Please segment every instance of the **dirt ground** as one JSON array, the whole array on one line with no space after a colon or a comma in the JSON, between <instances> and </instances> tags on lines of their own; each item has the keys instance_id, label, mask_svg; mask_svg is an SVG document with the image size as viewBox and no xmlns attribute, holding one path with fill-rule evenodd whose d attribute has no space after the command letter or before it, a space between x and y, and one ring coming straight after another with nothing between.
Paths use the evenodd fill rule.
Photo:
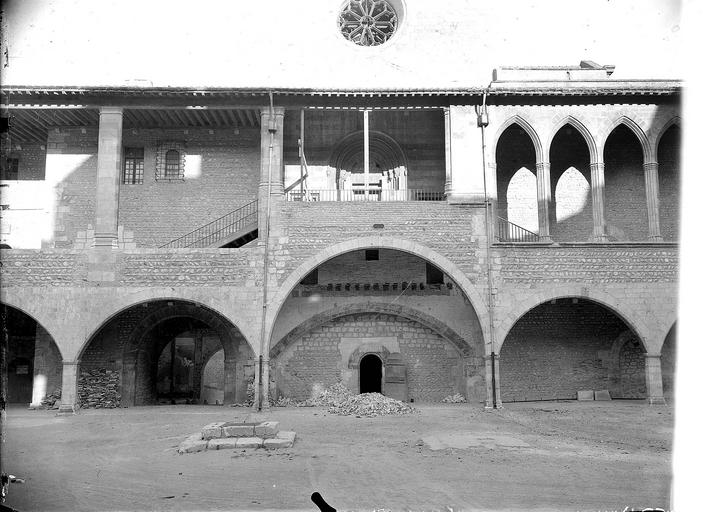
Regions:
<instances>
[{"instance_id":1,"label":"dirt ground","mask_svg":"<svg viewBox=\"0 0 703 512\"><path fill-rule=\"evenodd\" d=\"M242 421L251 415L246 409L219 406L166 406L105 410L84 410L74 416L56 416L55 412L12 407L7 411L6 444L2 454L7 471L26 478L25 485L12 485L7 504L21 511L184 510L317 510L309 496L317 490L337 510L618 510L649 507L669 508L673 408L636 401L605 402L542 402L505 405L504 410L488 411L473 405L420 405L418 414L370 418L334 416L322 408L273 408L262 417L278 421L282 430L295 430L298 435L294 448L278 450L214 451L177 455L177 444L209 422L224 420Z\"/></svg>"}]
</instances>

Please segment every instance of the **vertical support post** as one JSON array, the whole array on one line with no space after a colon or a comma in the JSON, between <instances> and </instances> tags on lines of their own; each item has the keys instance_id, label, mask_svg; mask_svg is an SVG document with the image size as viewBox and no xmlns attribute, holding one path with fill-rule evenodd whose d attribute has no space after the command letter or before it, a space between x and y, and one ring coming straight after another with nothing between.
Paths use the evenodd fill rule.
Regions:
<instances>
[{"instance_id":1,"label":"vertical support post","mask_svg":"<svg viewBox=\"0 0 703 512\"><path fill-rule=\"evenodd\" d=\"M79 365L79 361L64 361L63 363L61 404L60 404L58 412L62 414L71 414L77 412L78 408L78 399L77 386Z\"/></svg>"},{"instance_id":2,"label":"vertical support post","mask_svg":"<svg viewBox=\"0 0 703 512\"><path fill-rule=\"evenodd\" d=\"M261 361L262 369L261 375L262 381L262 388L261 390L262 394L261 401L262 405L262 409L268 409L270 406L269 396L270 378L270 368L269 361L268 357L262 357Z\"/></svg>"},{"instance_id":3,"label":"vertical support post","mask_svg":"<svg viewBox=\"0 0 703 512\"><path fill-rule=\"evenodd\" d=\"M549 242L553 242L550 235L549 214L549 208L552 201L551 189L550 162L536 162L537 176L537 195L538 211L539 237L540 241Z\"/></svg>"},{"instance_id":4,"label":"vertical support post","mask_svg":"<svg viewBox=\"0 0 703 512\"><path fill-rule=\"evenodd\" d=\"M662 241L660 229L660 211L658 173L658 162L656 161L645 162L644 167L646 194L648 221L648 239L651 241Z\"/></svg>"},{"instance_id":5,"label":"vertical support post","mask_svg":"<svg viewBox=\"0 0 703 512\"><path fill-rule=\"evenodd\" d=\"M645 374L647 391L648 403L651 405L665 405L666 403L663 393L663 386L661 370L661 361L660 354L645 354Z\"/></svg>"},{"instance_id":6,"label":"vertical support post","mask_svg":"<svg viewBox=\"0 0 703 512\"><path fill-rule=\"evenodd\" d=\"M111 248L117 246L117 239L119 196L119 186L121 166L122 138L123 110L118 107L100 107L99 122L96 195L95 214L95 235L94 246Z\"/></svg>"},{"instance_id":7,"label":"vertical support post","mask_svg":"<svg viewBox=\"0 0 703 512\"><path fill-rule=\"evenodd\" d=\"M261 385L262 380L261 371L260 357L255 358L254 371L254 395L253 399L252 410L255 412L259 410L260 399L261 393Z\"/></svg>"},{"instance_id":8,"label":"vertical support post","mask_svg":"<svg viewBox=\"0 0 703 512\"><path fill-rule=\"evenodd\" d=\"M607 238L605 230L604 191L605 184L604 175L604 162L596 162L590 164L591 172L592 201L593 221L593 230L592 241L597 242L606 242Z\"/></svg>"},{"instance_id":9,"label":"vertical support post","mask_svg":"<svg viewBox=\"0 0 703 512\"><path fill-rule=\"evenodd\" d=\"M444 116L444 127L445 149L445 187L444 191L447 198L452 192L452 162L451 139L451 120L450 109L445 107L443 110Z\"/></svg>"},{"instance_id":10,"label":"vertical support post","mask_svg":"<svg viewBox=\"0 0 703 512\"><path fill-rule=\"evenodd\" d=\"M236 371L236 358L229 358L225 357L224 364L224 404L232 404L237 402L236 395L237 388L236 383L237 372Z\"/></svg>"},{"instance_id":11,"label":"vertical support post","mask_svg":"<svg viewBox=\"0 0 703 512\"><path fill-rule=\"evenodd\" d=\"M259 208L258 223L259 243L264 244L268 228L268 217L269 187L271 196L272 206L283 197L284 190L283 185L283 125L285 109L281 107L275 107L271 109L261 109L261 116L260 145L261 151L261 158L259 192ZM270 187L269 186L269 169L271 178ZM275 211L271 215L275 218Z\"/></svg>"},{"instance_id":12,"label":"vertical support post","mask_svg":"<svg viewBox=\"0 0 703 512\"><path fill-rule=\"evenodd\" d=\"M305 163L304 149L305 135L305 109L301 109L300 114L300 141L299 145L300 155L300 183L301 201L304 197Z\"/></svg>"},{"instance_id":13,"label":"vertical support post","mask_svg":"<svg viewBox=\"0 0 703 512\"><path fill-rule=\"evenodd\" d=\"M367 201L369 197L369 183L370 161L370 151L369 128L369 110L364 110L363 113L364 139L364 196Z\"/></svg>"}]
</instances>

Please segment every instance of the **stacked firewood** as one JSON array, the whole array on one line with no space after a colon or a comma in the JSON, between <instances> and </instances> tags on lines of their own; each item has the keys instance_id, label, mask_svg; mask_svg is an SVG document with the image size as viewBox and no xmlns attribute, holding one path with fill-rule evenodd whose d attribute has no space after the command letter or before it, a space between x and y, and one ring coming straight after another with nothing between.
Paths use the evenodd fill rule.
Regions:
<instances>
[{"instance_id":1,"label":"stacked firewood","mask_svg":"<svg viewBox=\"0 0 703 512\"><path fill-rule=\"evenodd\" d=\"M79 403L82 408L115 408L120 406L121 397L119 389L120 377L119 372L103 368L96 368L81 372L78 384Z\"/></svg>"}]
</instances>

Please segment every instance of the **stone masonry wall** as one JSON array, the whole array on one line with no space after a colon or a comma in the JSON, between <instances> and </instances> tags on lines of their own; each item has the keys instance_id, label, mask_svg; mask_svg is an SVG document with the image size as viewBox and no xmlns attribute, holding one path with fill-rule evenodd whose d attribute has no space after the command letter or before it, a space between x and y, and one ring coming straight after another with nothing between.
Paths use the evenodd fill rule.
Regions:
<instances>
[{"instance_id":1,"label":"stone masonry wall","mask_svg":"<svg viewBox=\"0 0 703 512\"><path fill-rule=\"evenodd\" d=\"M501 395L504 402L528 400L561 399L575 398L578 390L608 389L617 396L616 390L609 377L611 364L610 351L614 341L628 329L622 321L603 307L583 300L573 303L571 299L562 299L553 304L543 304L535 308L517 322L507 337L500 354ZM641 375L633 376L632 358L626 355L617 371L628 381L643 378L644 366L641 366ZM631 382L626 382L624 387L632 394Z\"/></svg>"},{"instance_id":2,"label":"stone masonry wall","mask_svg":"<svg viewBox=\"0 0 703 512\"><path fill-rule=\"evenodd\" d=\"M126 129L123 133L123 147L144 147L144 181L140 184L120 184L119 224L132 231L138 247L158 247L256 199L259 180L260 152L259 129L228 128L222 129L189 128L177 130L149 129ZM156 181L155 176L155 156L158 143L168 141L184 141L186 157L185 181Z\"/></svg>"},{"instance_id":3,"label":"stone masonry wall","mask_svg":"<svg viewBox=\"0 0 703 512\"><path fill-rule=\"evenodd\" d=\"M461 388L463 366L457 350L436 333L418 323L394 316L370 313L364 313L339 318L304 335L284 352L272 361L272 374L277 377L276 386L280 394L297 399L308 399L315 385L326 387L342 380L342 371L348 368L349 361L343 361L339 346L342 338L362 338L395 337L407 368L409 397L417 401L439 401L447 395L465 391Z\"/></svg>"}]
</instances>

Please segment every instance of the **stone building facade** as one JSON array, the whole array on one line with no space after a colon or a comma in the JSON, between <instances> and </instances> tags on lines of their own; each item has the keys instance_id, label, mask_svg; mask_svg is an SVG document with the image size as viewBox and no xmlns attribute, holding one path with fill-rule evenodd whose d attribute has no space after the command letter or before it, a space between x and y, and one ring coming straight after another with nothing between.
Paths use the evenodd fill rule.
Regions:
<instances>
[{"instance_id":1,"label":"stone building facade","mask_svg":"<svg viewBox=\"0 0 703 512\"><path fill-rule=\"evenodd\" d=\"M254 393L254 407L266 407L278 397L303 399L338 381L357 391L375 390L414 401L437 401L456 392L490 408L511 401L575 398L578 391L607 389L614 398L639 398L661 404L673 396L678 255L681 84L676 81L613 80L611 67L582 62L578 67L498 68L488 88L311 90L305 89L2 86L2 106L10 128L3 135L1 299L9 340L10 397L37 407L46 395L61 389L61 411L75 411L95 389L80 388L90 370L101 370L126 407L168 401L242 403Z\"/></svg>"}]
</instances>

